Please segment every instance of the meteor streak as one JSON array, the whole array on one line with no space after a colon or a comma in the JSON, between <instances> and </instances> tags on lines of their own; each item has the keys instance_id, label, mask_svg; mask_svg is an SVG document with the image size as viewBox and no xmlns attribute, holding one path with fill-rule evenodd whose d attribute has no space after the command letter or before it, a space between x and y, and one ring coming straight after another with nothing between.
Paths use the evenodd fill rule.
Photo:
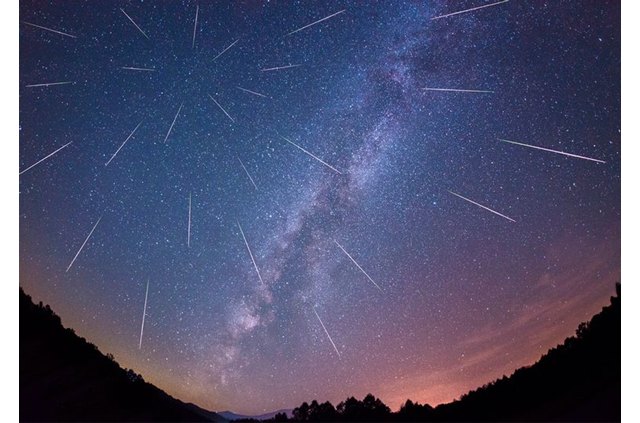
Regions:
<instances>
[{"instance_id":1,"label":"meteor streak","mask_svg":"<svg viewBox=\"0 0 640 423\"><path fill-rule=\"evenodd\" d=\"M137 29L148 39L150 38L146 35L146 34L136 23L125 11L121 8L122 13L126 16Z\"/></svg>"},{"instance_id":2,"label":"meteor streak","mask_svg":"<svg viewBox=\"0 0 640 423\"><path fill-rule=\"evenodd\" d=\"M73 38L77 38L76 36L66 33L56 30L46 27L38 25L24 21L22 21L24 24L41 29L55 33L61 35Z\"/></svg>"},{"instance_id":3,"label":"meteor streak","mask_svg":"<svg viewBox=\"0 0 640 423\"><path fill-rule=\"evenodd\" d=\"M228 50L240 40L238 39L231 44L218 54L212 61L214 61Z\"/></svg>"},{"instance_id":4,"label":"meteor streak","mask_svg":"<svg viewBox=\"0 0 640 423\"><path fill-rule=\"evenodd\" d=\"M237 86L236 88L237 88L245 92L258 96L266 98L268 98L266 95L253 91Z\"/></svg>"},{"instance_id":5,"label":"meteor streak","mask_svg":"<svg viewBox=\"0 0 640 423\"><path fill-rule=\"evenodd\" d=\"M510 0L503 0L497 2L480 6L451 13L431 18L431 20L434 20L451 16L460 14L477 10L497 5L508 2Z\"/></svg>"},{"instance_id":6,"label":"meteor streak","mask_svg":"<svg viewBox=\"0 0 640 423\"><path fill-rule=\"evenodd\" d=\"M238 220L236 220L238 226L242 235L245 244L248 251L253 264L256 271L259 279L261 283L261 284L265 285L262 279L258 268L253 255L246 238L241 226Z\"/></svg>"},{"instance_id":7,"label":"meteor streak","mask_svg":"<svg viewBox=\"0 0 640 423\"><path fill-rule=\"evenodd\" d=\"M256 190L258 190L258 188L255 183L253 179L246 168L239 156L237 158L249 179L253 185Z\"/></svg>"},{"instance_id":8,"label":"meteor streak","mask_svg":"<svg viewBox=\"0 0 640 423\"><path fill-rule=\"evenodd\" d=\"M144 306L142 320L140 337L139 342L139 349L141 349L142 340L144 327L145 318L146 314L147 300L148 296L149 280L147 282L146 289Z\"/></svg>"},{"instance_id":9,"label":"meteor streak","mask_svg":"<svg viewBox=\"0 0 640 423\"><path fill-rule=\"evenodd\" d=\"M197 5L196 13L195 17L193 33L192 48L195 48L195 42L197 23L198 19L199 5Z\"/></svg>"},{"instance_id":10,"label":"meteor streak","mask_svg":"<svg viewBox=\"0 0 640 423\"><path fill-rule=\"evenodd\" d=\"M260 70L264 72L269 71L279 70L292 68L301 66L301 64L293 64L295 65L290 64L290 65L281 66L277 67L267 68Z\"/></svg>"},{"instance_id":11,"label":"meteor streak","mask_svg":"<svg viewBox=\"0 0 640 423\"><path fill-rule=\"evenodd\" d=\"M51 153L45 157L41 159L27 168L19 172L19 176L20 175L31 169L55 154L66 147L73 142L69 142Z\"/></svg>"},{"instance_id":12,"label":"meteor streak","mask_svg":"<svg viewBox=\"0 0 640 423\"><path fill-rule=\"evenodd\" d=\"M93 227L85 240L78 251L69 265L66 270L66 272L68 272L84 247L99 223L102 217L102 215L98 220Z\"/></svg>"},{"instance_id":13,"label":"meteor streak","mask_svg":"<svg viewBox=\"0 0 640 423\"><path fill-rule=\"evenodd\" d=\"M422 90L428 91L432 91L451 92L455 92L474 93L494 93L494 91L484 90L461 89L437 88L432 88L426 87Z\"/></svg>"},{"instance_id":14,"label":"meteor streak","mask_svg":"<svg viewBox=\"0 0 640 423\"><path fill-rule=\"evenodd\" d=\"M287 36L291 35L295 33L303 30L319 23L329 19L342 13L346 11L346 9L342 10L328 16L318 20L312 23L295 30L287 34Z\"/></svg>"},{"instance_id":15,"label":"meteor streak","mask_svg":"<svg viewBox=\"0 0 640 423\"><path fill-rule=\"evenodd\" d=\"M234 120L220 104L209 94L209 96L214 102L223 112L232 122L236 122Z\"/></svg>"},{"instance_id":16,"label":"meteor streak","mask_svg":"<svg viewBox=\"0 0 640 423\"><path fill-rule=\"evenodd\" d=\"M551 149L522 143L498 138L498 140L504 142L536 149L550 152L576 158L592 161L600 163L607 163L601 160L569 153Z\"/></svg>"},{"instance_id":17,"label":"meteor streak","mask_svg":"<svg viewBox=\"0 0 640 423\"><path fill-rule=\"evenodd\" d=\"M340 353L337 348L334 342L328 332L320 317L319 316L314 307L313 310L323 329L332 345L338 356L340 359Z\"/></svg>"},{"instance_id":18,"label":"meteor streak","mask_svg":"<svg viewBox=\"0 0 640 423\"><path fill-rule=\"evenodd\" d=\"M165 144L166 143L169 136L176 121L181 109L182 108L184 103L182 103L179 108L169 129L164 140Z\"/></svg>"},{"instance_id":19,"label":"meteor streak","mask_svg":"<svg viewBox=\"0 0 640 423\"><path fill-rule=\"evenodd\" d=\"M342 173L316 156L311 153L293 142L286 138L281 136L283 139L296 147L305 153L313 158L339 174L343 174Z\"/></svg>"},{"instance_id":20,"label":"meteor streak","mask_svg":"<svg viewBox=\"0 0 640 423\"><path fill-rule=\"evenodd\" d=\"M334 241L338 247L342 250L359 269L381 292L382 290L378 284L372 279L356 261L336 240L334 240Z\"/></svg>"},{"instance_id":21,"label":"meteor streak","mask_svg":"<svg viewBox=\"0 0 640 423\"><path fill-rule=\"evenodd\" d=\"M108 166L109 164L115 157L118 153L124 146L127 142L133 135L141 124L143 122L141 121L134 129L125 140L121 145L106 163L105 166Z\"/></svg>"},{"instance_id":22,"label":"meteor streak","mask_svg":"<svg viewBox=\"0 0 640 423\"><path fill-rule=\"evenodd\" d=\"M189 196L188 217L188 240L187 238L188 243L188 247L190 248L191 228L191 219L192 199L192 195L190 192Z\"/></svg>"},{"instance_id":23,"label":"meteor streak","mask_svg":"<svg viewBox=\"0 0 640 423\"><path fill-rule=\"evenodd\" d=\"M152 68L148 68L130 67L122 67L120 68L124 70L141 71L154 71L156 70Z\"/></svg>"},{"instance_id":24,"label":"meteor streak","mask_svg":"<svg viewBox=\"0 0 640 423\"><path fill-rule=\"evenodd\" d=\"M24 86L29 88L36 87L45 87L59 85L72 84L75 82L73 81L67 81L63 82L54 82L48 83L32 84Z\"/></svg>"},{"instance_id":25,"label":"meteor streak","mask_svg":"<svg viewBox=\"0 0 640 423\"><path fill-rule=\"evenodd\" d=\"M447 191L454 195L462 199L480 207L491 212L508 220L512 222L516 222L515 220L496 211L490 208L476 202L451 191Z\"/></svg>"}]
</instances>

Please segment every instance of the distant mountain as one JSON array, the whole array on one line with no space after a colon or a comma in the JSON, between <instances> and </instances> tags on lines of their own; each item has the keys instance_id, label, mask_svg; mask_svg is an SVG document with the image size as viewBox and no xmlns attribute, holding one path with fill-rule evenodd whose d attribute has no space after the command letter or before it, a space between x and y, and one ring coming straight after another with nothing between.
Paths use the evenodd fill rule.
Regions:
<instances>
[{"instance_id":1,"label":"distant mountain","mask_svg":"<svg viewBox=\"0 0 640 423\"><path fill-rule=\"evenodd\" d=\"M236 414L230 411L217 412L219 415L230 421L241 420L267 420L272 419L278 414L285 414L288 418L292 417L293 409L282 409L272 412L253 416Z\"/></svg>"},{"instance_id":2,"label":"distant mountain","mask_svg":"<svg viewBox=\"0 0 640 423\"><path fill-rule=\"evenodd\" d=\"M47 306L34 304L21 288L19 304L20 327L19 331L20 421L194 421L227 422L221 416L175 399L156 387L144 381L142 377L131 370L121 368L111 355L103 355L96 346L77 336L73 330L63 328L59 317Z\"/></svg>"},{"instance_id":3,"label":"distant mountain","mask_svg":"<svg viewBox=\"0 0 640 423\"><path fill-rule=\"evenodd\" d=\"M219 422L223 421L228 423L230 420L218 413L204 409L192 403L186 403L186 407L195 413L209 421Z\"/></svg>"}]
</instances>

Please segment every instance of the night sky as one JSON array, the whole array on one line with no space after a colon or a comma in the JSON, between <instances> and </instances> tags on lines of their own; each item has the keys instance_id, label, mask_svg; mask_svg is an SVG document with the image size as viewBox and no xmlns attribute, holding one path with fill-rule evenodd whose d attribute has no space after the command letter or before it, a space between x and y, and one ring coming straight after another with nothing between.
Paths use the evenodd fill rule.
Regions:
<instances>
[{"instance_id":1,"label":"night sky","mask_svg":"<svg viewBox=\"0 0 640 423\"><path fill-rule=\"evenodd\" d=\"M37 301L49 303L68 327L172 395L209 409L258 414L315 399L334 402L372 392L395 410L406 398L437 405L537 359L607 303L620 273L620 4L602 1L511 1L439 19L433 17L492 3L480 0L443 2L53 1L20 1L20 171L67 144L65 148L20 175L20 285ZM500 138L604 161L597 162L504 142ZM142 343L139 348L147 282L149 286ZM289 35L292 31L343 10L331 18ZM424 87L488 92L432 91Z\"/></svg>"}]
</instances>

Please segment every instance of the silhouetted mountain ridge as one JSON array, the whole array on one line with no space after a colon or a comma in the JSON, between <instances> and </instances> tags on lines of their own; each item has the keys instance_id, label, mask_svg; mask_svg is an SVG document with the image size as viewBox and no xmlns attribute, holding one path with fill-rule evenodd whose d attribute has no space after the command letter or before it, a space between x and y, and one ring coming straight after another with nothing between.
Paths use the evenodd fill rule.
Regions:
<instances>
[{"instance_id":1,"label":"silhouetted mountain ridge","mask_svg":"<svg viewBox=\"0 0 640 423\"><path fill-rule=\"evenodd\" d=\"M477 421L517 420L538 421L619 421L621 417L620 403L621 399L621 320L620 287L619 283L616 287L616 296L610 299L610 305L606 306L587 323L581 323L576 330L576 335L566 339L563 344L551 349L533 365L517 369L511 376L501 378L462 396L460 400L438 406L434 411L435 417L448 421L466 419L472 416Z\"/></svg>"},{"instance_id":2,"label":"silhouetted mountain ridge","mask_svg":"<svg viewBox=\"0 0 640 423\"><path fill-rule=\"evenodd\" d=\"M92 344L75 334L74 330L64 328L59 317L55 315L48 305L34 304L21 288L19 308L20 318L20 369L20 401L19 412L21 421L227 421L216 414L182 402L170 396L158 388L144 381L142 377L129 369L122 369L110 354L104 355Z\"/></svg>"}]
</instances>

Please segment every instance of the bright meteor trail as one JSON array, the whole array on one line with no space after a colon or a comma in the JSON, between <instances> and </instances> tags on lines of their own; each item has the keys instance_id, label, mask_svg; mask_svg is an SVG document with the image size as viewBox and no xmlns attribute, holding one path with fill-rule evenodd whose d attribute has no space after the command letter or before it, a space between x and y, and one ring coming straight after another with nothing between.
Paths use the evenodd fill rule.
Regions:
<instances>
[{"instance_id":1,"label":"bright meteor trail","mask_svg":"<svg viewBox=\"0 0 640 423\"><path fill-rule=\"evenodd\" d=\"M169 136L175 123L182 108L184 103L182 103L179 107L179 108L169 129L165 137L164 142L166 143Z\"/></svg>"},{"instance_id":2,"label":"bright meteor trail","mask_svg":"<svg viewBox=\"0 0 640 423\"><path fill-rule=\"evenodd\" d=\"M188 235L187 239L188 243L188 247L190 247L191 231L191 221L192 201L192 195L190 192L189 196L188 207Z\"/></svg>"},{"instance_id":3,"label":"bright meteor trail","mask_svg":"<svg viewBox=\"0 0 640 423\"><path fill-rule=\"evenodd\" d=\"M234 120L227 112L215 99L215 98L210 95L209 96L220 109L232 122L236 122Z\"/></svg>"},{"instance_id":4,"label":"bright meteor trail","mask_svg":"<svg viewBox=\"0 0 640 423\"><path fill-rule=\"evenodd\" d=\"M198 18L199 6L198 4L197 6L194 23L193 33L192 44L192 48L195 48L195 41Z\"/></svg>"},{"instance_id":5,"label":"bright meteor trail","mask_svg":"<svg viewBox=\"0 0 640 423\"><path fill-rule=\"evenodd\" d=\"M431 18L431 20L434 20L447 17L456 15L481 9L497 5L508 2L510 0L503 0L498 2L497 2L480 6L451 13Z\"/></svg>"},{"instance_id":6,"label":"bright meteor trail","mask_svg":"<svg viewBox=\"0 0 640 423\"><path fill-rule=\"evenodd\" d=\"M215 104L216 102L216 106L218 106L222 112L223 113L232 121L230 122L235 122L231 116L216 100L216 99L211 96L211 94L208 94L208 95Z\"/></svg>"},{"instance_id":7,"label":"bright meteor trail","mask_svg":"<svg viewBox=\"0 0 640 423\"><path fill-rule=\"evenodd\" d=\"M69 142L51 153L38 161L27 168L19 172L19 176L20 175L31 169L36 166L50 157L54 155L72 143L73 142Z\"/></svg>"},{"instance_id":8,"label":"bright meteor trail","mask_svg":"<svg viewBox=\"0 0 640 423\"><path fill-rule=\"evenodd\" d=\"M131 138L142 123L144 121L140 121L140 122L134 129L120 146L111 157L105 164L105 166L108 166L111 161L113 160L118 153L124 146L130 138Z\"/></svg>"},{"instance_id":9,"label":"bright meteor trail","mask_svg":"<svg viewBox=\"0 0 640 423\"><path fill-rule=\"evenodd\" d=\"M473 93L494 93L494 91L486 90L461 89L439 88L432 88L426 87L422 90L429 91L454 92Z\"/></svg>"},{"instance_id":10,"label":"bright meteor trail","mask_svg":"<svg viewBox=\"0 0 640 423\"><path fill-rule=\"evenodd\" d=\"M492 209L476 202L463 196L458 194L451 191L447 191L454 195L464 200L480 207L495 214L504 218L512 222L516 222L515 220Z\"/></svg>"},{"instance_id":11,"label":"bright meteor trail","mask_svg":"<svg viewBox=\"0 0 640 423\"><path fill-rule=\"evenodd\" d=\"M291 65L279 66L280 67L265 68L261 70L263 72L270 71L287 69L301 66L301 64L289 64Z\"/></svg>"},{"instance_id":12,"label":"bright meteor trail","mask_svg":"<svg viewBox=\"0 0 640 423\"><path fill-rule=\"evenodd\" d=\"M149 279L147 282L146 288L144 305L143 312L141 327L141 329L139 341L139 349L141 349L142 341L146 312L147 304L148 293L149 283Z\"/></svg>"},{"instance_id":13,"label":"bright meteor trail","mask_svg":"<svg viewBox=\"0 0 640 423\"><path fill-rule=\"evenodd\" d=\"M326 328L323 322L314 307L313 310L324 331L332 345L338 356L340 359L340 353Z\"/></svg>"},{"instance_id":14,"label":"bright meteor trail","mask_svg":"<svg viewBox=\"0 0 640 423\"><path fill-rule=\"evenodd\" d=\"M253 179L249 173L241 159L240 160L239 155L237 158L245 172L250 181L256 190L258 190L258 188Z\"/></svg>"},{"instance_id":15,"label":"bright meteor trail","mask_svg":"<svg viewBox=\"0 0 640 423\"><path fill-rule=\"evenodd\" d=\"M67 81L63 82L59 82L43 83L26 85L25 87L31 88L36 87L44 87L60 85L72 84L74 82L72 81Z\"/></svg>"},{"instance_id":16,"label":"bright meteor trail","mask_svg":"<svg viewBox=\"0 0 640 423\"><path fill-rule=\"evenodd\" d=\"M72 266L82 250L94 231L99 223L100 223L102 216L97 220L97 221L93 227L83 243L78 251L69 265L66 270L67 273Z\"/></svg>"},{"instance_id":17,"label":"bright meteor trail","mask_svg":"<svg viewBox=\"0 0 640 423\"><path fill-rule=\"evenodd\" d=\"M219 57L222 55L234 45L239 41L239 39L235 41L223 50L216 56L211 60L214 61Z\"/></svg>"},{"instance_id":18,"label":"bright meteor trail","mask_svg":"<svg viewBox=\"0 0 640 423\"><path fill-rule=\"evenodd\" d=\"M306 154L313 158L334 171L339 174L343 174L342 173L332 166L322 160L308 151L293 142L286 138L281 136L283 139L302 151Z\"/></svg>"},{"instance_id":19,"label":"bright meteor trail","mask_svg":"<svg viewBox=\"0 0 640 423\"><path fill-rule=\"evenodd\" d=\"M136 23L123 9L120 9L122 12L141 33L148 39L150 38L147 35Z\"/></svg>"},{"instance_id":20,"label":"bright meteor trail","mask_svg":"<svg viewBox=\"0 0 640 423\"><path fill-rule=\"evenodd\" d=\"M268 98L266 95L253 91L243 88L238 86L237 88L245 92L261 97Z\"/></svg>"},{"instance_id":21,"label":"bright meteor trail","mask_svg":"<svg viewBox=\"0 0 640 423\"><path fill-rule=\"evenodd\" d=\"M601 160L588 157L565 152L551 149L522 143L498 138L499 141L513 144L550 152L567 156L600 163L607 163Z\"/></svg>"},{"instance_id":22,"label":"bright meteor trail","mask_svg":"<svg viewBox=\"0 0 640 423\"><path fill-rule=\"evenodd\" d=\"M22 21L24 24L41 29L55 33L61 35L73 38L77 38L76 36L66 33L56 30L42 26L31 23L24 21Z\"/></svg>"},{"instance_id":23,"label":"bright meteor trail","mask_svg":"<svg viewBox=\"0 0 640 423\"><path fill-rule=\"evenodd\" d=\"M382 290L380 287L366 272L356 261L335 239L334 241L335 243L347 256L358 268L381 292Z\"/></svg>"},{"instance_id":24,"label":"bright meteor trail","mask_svg":"<svg viewBox=\"0 0 640 423\"><path fill-rule=\"evenodd\" d=\"M155 71L155 69L149 68L130 67L122 67L120 68L124 70L141 71Z\"/></svg>"},{"instance_id":25,"label":"bright meteor trail","mask_svg":"<svg viewBox=\"0 0 640 423\"><path fill-rule=\"evenodd\" d=\"M319 23L329 19L342 13L346 11L346 9L345 9L318 20L300 28L293 31L287 34L287 36L291 35L295 33L303 30Z\"/></svg>"},{"instance_id":26,"label":"bright meteor trail","mask_svg":"<svg viewBox=\"0 0 640 423\"><path fill-rule=\"evenodd\" d=\"M247 249L259 279L262 285L264 285L260 272L256 263L253 255L246 238L242 228L239 222L240 221L236 221L238 227L240 231Z\"/></svg>"}]
</instances>

